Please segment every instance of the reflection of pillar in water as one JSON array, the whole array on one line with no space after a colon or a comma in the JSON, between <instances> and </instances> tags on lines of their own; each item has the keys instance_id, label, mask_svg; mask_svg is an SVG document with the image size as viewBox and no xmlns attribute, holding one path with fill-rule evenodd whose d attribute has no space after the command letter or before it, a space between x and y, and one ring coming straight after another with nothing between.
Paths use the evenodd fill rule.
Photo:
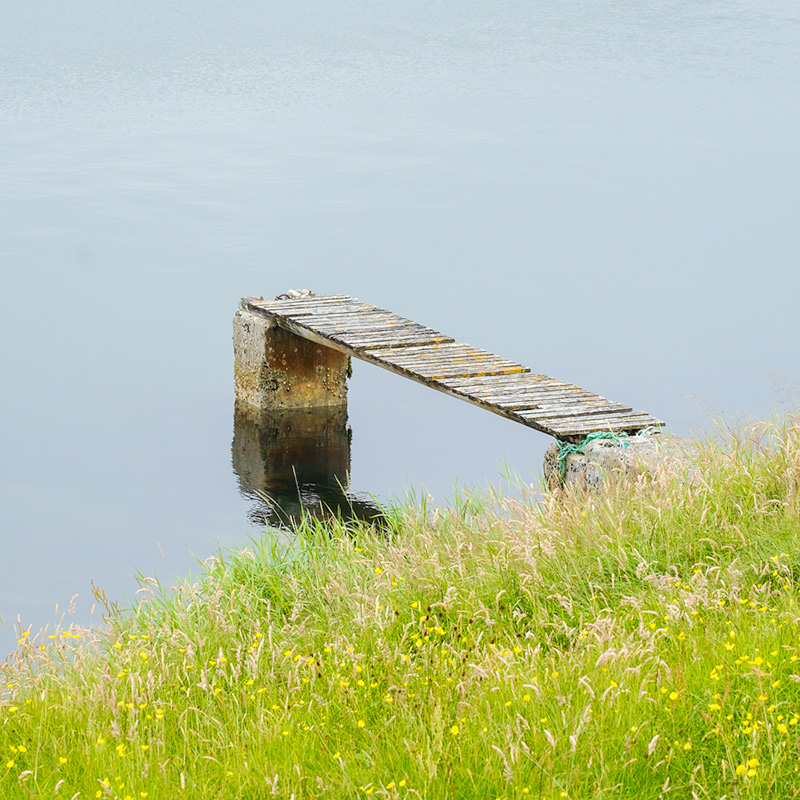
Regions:
<instances>
[{"instance_id":1,"label":"reflection of pillar in water","mask_svg":"<svg viewBox=\"0 0 800 800\"><path fill-rule=\"evenodd\" d=\"M344 407L287 410L283 411L260 411L238 401L235 407L232 452L233 467L238 479L242 493L255 502L249 516L254 522L286 525L300 517L303 512L313 515L339 514L345 517L372 519L379 515L376 505L346 494L350 458L350 432L347 426L347 413Z\"/></svg>"},{"instance_id":2,"label":"reflection of pillar in water","mask_svg":"<svg viewBox=\"0 0 800 800\"><path fill-rule=\"evenodd\" d=\"M258 491L278 500L293 498L296 504L300 486L328 487L346 486L349 467L349 445L346 410L342 407L330 409L297 409L279 412L262 412L237 402L234 415L233 465L244 491Z\"/></svg>"}]
</instances>

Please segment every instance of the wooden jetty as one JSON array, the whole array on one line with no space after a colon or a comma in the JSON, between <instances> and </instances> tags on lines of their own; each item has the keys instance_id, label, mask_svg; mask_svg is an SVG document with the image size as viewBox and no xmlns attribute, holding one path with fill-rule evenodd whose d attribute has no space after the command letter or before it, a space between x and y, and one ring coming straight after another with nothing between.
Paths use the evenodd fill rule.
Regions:
<instances>
[{"instance_id":1,"label":"wooden jetty","mask_svg":"<svg viewBox=\"0 0 800 800\"><path fill-rule=\"evenodd\" d=\"M663 422L647 413L635 411L629 406L613 402L567 382L531 372L530 368L469 345L458 343L451 337L389 311L366 303L347 295L318 296L307 294L277 300L249 297L242 299L241 310L269 320L271 325L309 341L383 368L564 441L582 441L588 434L600 431L631 434L646 428L664 426Z\"/></svg>"}]
</instances>

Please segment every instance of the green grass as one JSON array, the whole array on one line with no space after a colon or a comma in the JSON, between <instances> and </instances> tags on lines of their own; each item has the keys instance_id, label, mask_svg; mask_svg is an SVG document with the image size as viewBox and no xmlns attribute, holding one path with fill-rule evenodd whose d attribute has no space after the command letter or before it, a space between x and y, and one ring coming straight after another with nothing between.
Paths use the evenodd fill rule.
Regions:
<instances>
[{"instance_id":1,"label":"green grass","mask_svg":"<svg viewBox=\"0 0 800 800\"><path fill-rule=\"evenodd\" d=\"M0 798L133 798L374 797L399 798L795 798L800 791L800 428L792 417L772 424L759 424L704 445L700 479L691 486L665 480L618 486L605 495L563 494L522 501L463 495L452 509L394 509L383 532L358 524L306 522L294 542L268 533L242 551L213 558L198 581L165 591L148 581L139 607L110 613L108 631L21 632L18 650L3 669L0 703Z\"/></svg>"}]
</instances>

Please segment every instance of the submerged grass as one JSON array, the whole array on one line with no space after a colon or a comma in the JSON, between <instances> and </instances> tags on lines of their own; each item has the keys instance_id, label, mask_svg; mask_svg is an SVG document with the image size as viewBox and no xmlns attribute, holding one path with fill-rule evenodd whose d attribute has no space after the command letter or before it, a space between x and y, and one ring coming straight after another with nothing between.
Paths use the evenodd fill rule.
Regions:
<instances>
[{"instance_id":1,"label":"submerged grass","mask_svg":"<svg viewBox=\"0 0 800 800\"><path fill-rule=\"evenodd\" d=\"M21 632L17 651L4 667L0 703L0 796L88 798L416 797L425 798L792 798L800 793L800 424L792 417L774 424L759 424L704 445L699 477L692 483L662 480L613 488L603 496L555 494L541 502L464 495L452 509L394 509L382 533L363 524L306 520L292 542L269 532L242 551L211 559L201 579L164 592L155 581L145 582L139 607L110 613L108 631Z\"/></svg>"}]
</instances>

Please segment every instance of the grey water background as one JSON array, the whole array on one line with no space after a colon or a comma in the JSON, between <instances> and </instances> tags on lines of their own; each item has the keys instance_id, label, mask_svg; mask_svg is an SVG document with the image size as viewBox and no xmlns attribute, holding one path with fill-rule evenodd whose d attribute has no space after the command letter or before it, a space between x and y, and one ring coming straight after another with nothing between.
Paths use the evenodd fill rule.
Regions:
<instances>
[{"instance_id":1,"label":"grey water background","mask_svg":"<svg viewBox=\"0 0 800 800\"><path fill-rule=\"evenodd\" d=\"M75 621L90 622L92 579L114 599L135 592L137 571L171 581L217 549L241 544L259 531L230 464L233 423L231 319L242 294L273 295L292 287L355 295L534 368L658 415L679 435L708 428L708 411L759 416L798 404L798 255L800 207L800 6L775 0L672 2L372 2L169 0L8 2L0 10L0 534L0 646L13 647L13 624L50 625L78 593ZM410 487L446 503L455 486L499 485L505 466L534 484L549 438L366 365L356 364L350 392L351 490L360 497L401 498Z\"/></svg>"}]
</instances>

